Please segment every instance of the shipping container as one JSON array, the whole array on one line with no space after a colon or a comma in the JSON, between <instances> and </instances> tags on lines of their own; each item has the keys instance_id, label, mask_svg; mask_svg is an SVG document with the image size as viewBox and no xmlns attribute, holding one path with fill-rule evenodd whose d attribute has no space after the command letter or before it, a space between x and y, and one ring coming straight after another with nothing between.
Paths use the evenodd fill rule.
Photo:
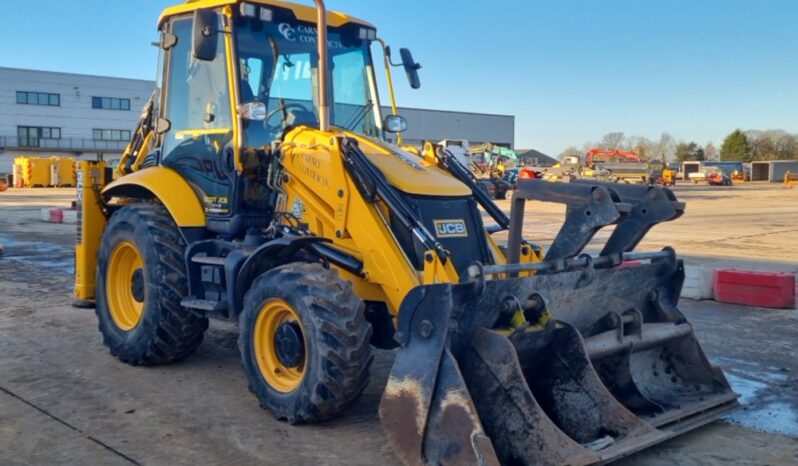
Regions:
<instances>
[{"instance_id":1,"label":"shipping container","mask_svg":"<svg viewBox=\"0 0 798 466\"><path fill-rule=\"evenodd\" d=\"M760 181L783 182L785 174L789 170L793 175L798 174L798 161L794 160L781 160L779 161L758 161L752 162L751 177L751 181Z\"/></svg>"}]
</instances>

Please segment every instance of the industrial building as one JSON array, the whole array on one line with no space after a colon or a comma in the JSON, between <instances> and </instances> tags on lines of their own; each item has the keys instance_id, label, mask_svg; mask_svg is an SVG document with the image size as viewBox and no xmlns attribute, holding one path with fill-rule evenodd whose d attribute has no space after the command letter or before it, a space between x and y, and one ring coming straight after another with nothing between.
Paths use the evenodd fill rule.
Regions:
<instances>
[{"instance_id":1,"label":"industrial building","mask_svg":"<svg viewBox=\"0 0 798 466\"><path fill-rule=\"evenodd\" d=\"M751 163L751 181L759 181L782 182L785 176L785 173L789 170L793 175L798 174L798 161L794 160L782 160L780 161L756 161Z\"/></svg>"},{"instance_id":2,"label":"industrial building","mask_svg":"<svg viewBox=\"0 0 798 466\"><path fill-rule=\"evenodd\" d=\"M0 67L0 173L11 172L14 157L22 155L49 156L73 156L92 159L101 154L108 160L118 158L127 143L139 117L140 110L149 98L154 88L154 81ZM511 148L514 144L514 116L408 108L400 108L398 112L408 120L408 129L403 135L405 143L420 145L424 140L463 139L479 143L487 142ZM389 109L383 107L383 114L389 113Z\"/></svg>"}]
</instances>

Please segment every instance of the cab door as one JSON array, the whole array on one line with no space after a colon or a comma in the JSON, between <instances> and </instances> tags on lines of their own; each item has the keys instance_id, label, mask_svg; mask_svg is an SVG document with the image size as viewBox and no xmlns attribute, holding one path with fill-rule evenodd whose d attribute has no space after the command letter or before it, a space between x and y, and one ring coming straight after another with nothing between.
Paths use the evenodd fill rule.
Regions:
<instances>
[{"instance_id":1,"label":"cab door","mask_svg":"<svg viewBox=\"0 0 798 466\"><path fill-rule=\"evenodd\" d=\"M162 116L170 122L170 128L163 136L161 164L178 172L198 191L208 217L227 217L233 214L233 198L237 177L235 163L234 132L234 115L231 103L231 90L227 62L226 34L220 34L215 58L209 61L196 59L192 53L192 17L178 17L170 20L168 29L177 39L176 45L169 49L166 62L164 94ZM218 30L223 30L223 16L217 13L219 24Z\"/></svg>"}]
</instances>

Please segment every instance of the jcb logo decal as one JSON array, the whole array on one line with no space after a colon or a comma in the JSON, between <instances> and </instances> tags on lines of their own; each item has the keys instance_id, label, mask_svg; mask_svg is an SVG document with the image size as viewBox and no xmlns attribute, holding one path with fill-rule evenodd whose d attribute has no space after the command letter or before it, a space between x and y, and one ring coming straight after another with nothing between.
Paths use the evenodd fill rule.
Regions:
<instances>
[{"instance_id":1,"label":"jcb logo decal","mask_svg":"<svg viewBox=\"0 0 798 466\"><path fill-rule=\"evenodd\" d=\"M455 237L467 237L468 235L464 220L456 220L434 220L436 236L440 238Z\"/></svg>"}]
</instances>

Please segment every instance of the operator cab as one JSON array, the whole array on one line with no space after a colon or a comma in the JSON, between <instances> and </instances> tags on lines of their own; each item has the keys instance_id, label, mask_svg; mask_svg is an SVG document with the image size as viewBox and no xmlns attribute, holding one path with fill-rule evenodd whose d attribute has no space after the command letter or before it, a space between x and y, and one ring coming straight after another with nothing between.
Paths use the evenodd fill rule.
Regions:
<instances>
[{"instance_id":1,"label":"operator cab","mask_svg":"<svg viewBox=\"0 0 798 466\"><path fill-rule=\"evenodd\" d=\"M160 149L158 157L161 164L177 171L198 191L206 213L208 229L223 236L239 236L249 228L262 228L270 223L276 194L269 188L268 167L286 133L297 126L319 127L319 56L315 21L299 19L294 11L267 4L241 3L214 9L167 13L161 27L163 55L158 85L161 90ZM383 126L370 46L377 36L373 27L332 12L327 18L336 20L327 29L329 81L329 124L336 128L384 140Z\"/></svg>"}]
</instances>

